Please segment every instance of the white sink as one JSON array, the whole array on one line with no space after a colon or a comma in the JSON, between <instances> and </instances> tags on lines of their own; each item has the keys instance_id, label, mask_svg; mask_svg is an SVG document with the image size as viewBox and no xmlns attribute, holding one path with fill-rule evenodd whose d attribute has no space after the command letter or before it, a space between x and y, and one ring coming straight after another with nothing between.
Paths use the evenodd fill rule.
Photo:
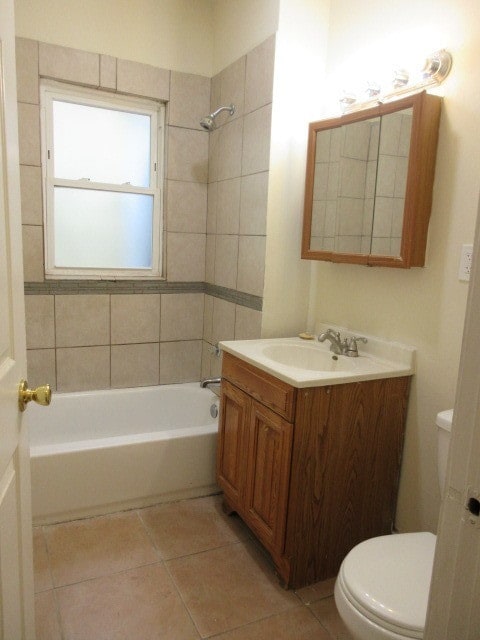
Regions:
<instances>
[{"instance_id":1,"label":"white sink","mask_svg":"<svg viewBox=\"0 0 480 640\"><path fill-rule=\"evenodd\" d=\"M336 355L329 350L329 343L319 343L315 341L306 341L299 338L283 338L219 342L222 350L237 357L298 388L337 384L364 380L413 375L415 350L408 346L369 337L367 345L371 351L360 349L358 357L348 357L344 355Z\"/></svg>"},{"instance_id":2,"label":"white sink","mask_svg":"<svg viewBox=\"0 0 480 640\"><path fill-rule=\"evenodd\" d=\"M306 344L289 344L268 344L262 350L263 355L267 358L279 364L311 371L349 371L354 370L356 365L358 365L359 358L354 358L336 355L330 351L326 351L314 345ZM360 356L360 361L363 362L364 358Z\"/></svg>"}]
</instances>

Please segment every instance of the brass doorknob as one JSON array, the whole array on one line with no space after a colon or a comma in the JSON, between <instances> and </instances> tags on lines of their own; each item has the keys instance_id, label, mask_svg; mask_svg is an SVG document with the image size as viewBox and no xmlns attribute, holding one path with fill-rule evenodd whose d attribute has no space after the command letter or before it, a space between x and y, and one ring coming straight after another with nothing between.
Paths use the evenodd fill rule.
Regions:
<instances>
[{"instance_id":1,"label":"brass doorknob","mask_svg":"<svg viewBox=\"0 0 480 640\"><path fill-rule=\"evenodd\" d=\"M23 412L26 408L27 403L33 400L34 401L41 405L46 406L50 405L52 392L49 384L43 385L33 390L28 389L28 384L26 380L21 380L19 387L18 401L19 403L19 410Z\"/></svg>"}]
</instances>

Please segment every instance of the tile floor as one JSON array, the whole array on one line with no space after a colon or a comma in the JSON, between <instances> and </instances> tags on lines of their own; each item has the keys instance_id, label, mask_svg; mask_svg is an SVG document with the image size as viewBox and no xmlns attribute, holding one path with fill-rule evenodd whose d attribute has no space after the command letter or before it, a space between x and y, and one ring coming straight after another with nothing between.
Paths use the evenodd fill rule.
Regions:
<instances>
[{"instance_id":1,"label":"tile floor","mask_svg":"<svg viewBox=\"0 0 480 640\"><path fill-rule=\"evenodd\" d=\"M34 528L34 546L37 640L198 640L203 637L223 640L352 640L337 613L332 595L333 580L295 591L285 591L279 586L270 562L240 519L223 515L220 496L211 496L99 517Z\"/></svg>"}]
</instances>

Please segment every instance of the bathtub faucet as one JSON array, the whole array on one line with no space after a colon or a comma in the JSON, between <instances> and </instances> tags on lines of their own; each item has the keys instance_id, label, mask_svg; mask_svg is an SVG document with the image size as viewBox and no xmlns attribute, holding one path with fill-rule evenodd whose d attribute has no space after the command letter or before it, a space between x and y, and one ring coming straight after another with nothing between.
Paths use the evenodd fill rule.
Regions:
<instances>
[{"instance_id":1,"label":"bathtub faucet","mask_svg":"<svg viewBox=\"0 0 480 640\"><path fill-rule=\"evenodd\" d=\"M209 378L205 379L200 382L200 386L203 388L207 388L211 385L220 385L221 383L221 378L219 377L215 377L213 378Z\"/></svg>"},{"instance_id":2,"label":"bathtub faucet","mask_svg":"<svg viewBox=\"0 0 480 640\"><path fill-rule=\"evenodd\" d=\"M215 377L213 378L209 378L205 379L200 382L200 386L203 388L210 388L211 391L218 397L220 397L220 390L221 378L219 377Z\"/></svg>"}]
</instances>

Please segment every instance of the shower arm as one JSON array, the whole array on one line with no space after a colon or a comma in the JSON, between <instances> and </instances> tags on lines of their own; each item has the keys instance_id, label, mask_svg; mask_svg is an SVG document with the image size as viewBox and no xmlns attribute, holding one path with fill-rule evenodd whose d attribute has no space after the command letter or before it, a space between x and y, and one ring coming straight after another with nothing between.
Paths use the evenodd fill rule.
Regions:
<instances>
[{"instance_id":1,"label":"shower arm","mask_svg":"<svg viewBox=\"0 0 480 640\"><path fill-rule=\"evenodd\" d=\"M217 115L223 111L229 111L230 115L233 115L235 111L235 107L234 104L229 104L231 105L227 106L220 107L212 113L211 112L210 117L215 118Z\"/></svg>"}]
</instances>

